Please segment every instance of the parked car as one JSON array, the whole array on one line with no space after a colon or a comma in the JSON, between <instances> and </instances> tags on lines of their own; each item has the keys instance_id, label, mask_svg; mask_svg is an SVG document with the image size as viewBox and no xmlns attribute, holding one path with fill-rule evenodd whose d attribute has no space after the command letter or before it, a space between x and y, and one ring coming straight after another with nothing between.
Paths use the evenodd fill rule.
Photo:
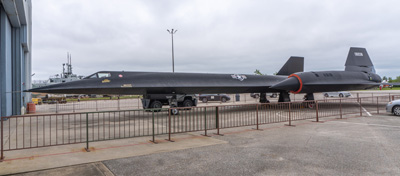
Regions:
<instances>
[{"instance_id":1,"label":"parked car","mask_svg":"<svg viewBox=\"0 0 400 176\"><path fill-rule=\"evenodd\" d=\"M351 95L351 93L349 92L342 91L340 92L325 92L322 94L326 97L350 97Z\"/></svg>"},{"instance_id":2,"label":"parked car","mask_svg":"<svg viewBox=\"0 0 400 176\"><path fill-rule=\"evenodd\" d=\"M266 96L268 96L272 98L276 98L277 97L277 93L266 93ZM260 94L258 93L251 93L250 96L254 98L259 98L260 96Z\"/></svg>"},{"instance_id":3,"label":"parked car","mask_svg":"<svg viewBox=\"0 0 400 176\"><path fill-rule=\"evenodd\" d=\"M386 111L393 114L397 116L400 116L400 98L399 100L395 100L388 103L386 107Z\"/></svg>"},{"instance_id":4,"label":"parked car","mask_svg":"<svg viewBox=\"0 0 400 176\"><path fill-rule=\"evenodd\" d=\"M230 96L229 96L225 94L200 94L199 96L199 100L200 100L204 103L208 102L209 101L218 101L225 102L231 100Z\"/></svg>"}]
</instances>

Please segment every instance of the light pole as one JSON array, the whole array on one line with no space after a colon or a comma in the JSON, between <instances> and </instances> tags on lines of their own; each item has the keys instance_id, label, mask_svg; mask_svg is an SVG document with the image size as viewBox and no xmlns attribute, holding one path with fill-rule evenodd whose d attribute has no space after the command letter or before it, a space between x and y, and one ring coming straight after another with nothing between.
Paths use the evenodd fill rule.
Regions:
<instances>
[{"instance_id":1,"label":"light pole","mask_svg":"<svg viewBox=\"0 0 400 176\"><path fill-rule=\"evenodd\" d=\"M178 30L171 29L171 32L168 28L167 30L170 35L171 33L172 45L172 69L174 73L174 47L173 36L177 31Z\"/></svg>"}]
</instances>

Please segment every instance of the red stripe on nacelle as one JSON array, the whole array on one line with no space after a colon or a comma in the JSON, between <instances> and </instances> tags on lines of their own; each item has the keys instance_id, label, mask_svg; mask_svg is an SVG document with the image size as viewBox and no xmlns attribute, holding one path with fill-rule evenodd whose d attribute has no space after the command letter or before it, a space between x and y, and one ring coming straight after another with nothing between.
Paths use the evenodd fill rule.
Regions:
<instances>
[{"instance_id":1,"label":"red stripe on nacelle","mask_svg":"<svg viewBox=\"0 0 400 176\"><path fill-rule=\"evenodd\" d=\"M290 74L288 78L292 77L296 77L298 80L300 84L300 86L298 90L296 91L289 91L292 93L296 94L301 92L303 85L301 78L297 75L295 74L291 74L291 76Z\"/></svg>"}]
</instances>

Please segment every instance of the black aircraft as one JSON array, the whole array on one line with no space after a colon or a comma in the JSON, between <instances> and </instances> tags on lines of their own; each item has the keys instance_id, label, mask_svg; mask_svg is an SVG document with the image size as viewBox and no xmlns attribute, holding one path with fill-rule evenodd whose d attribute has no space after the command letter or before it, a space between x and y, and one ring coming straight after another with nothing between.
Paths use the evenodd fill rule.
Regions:
<instances>
[{"instance_id":1,"label":"black aircraft","mask_svg":"<svg viewBox=\"0 0 400 176\"><path fill-rule=\"evenodd\" d=\"M234 74L217 74L195 73L174 73L150 72L101 71L93 74L81 80L53 85L27 90L29 92L59 93L68 94L115 94L119 95L128 94L138 95L155 94L197 94L220 93L261 93L260 102L268 102L264 93L271 92L276 92L280 93L279 102L285 102L290 101L289 92L294 93L307 93L306 100L313 100L313 93L318 92L354 90L359 90L377 87L381 84L381 79L379 75L375 74L375 70L365 48L355 48L351 47L349 52L345 67L345 71L327 71L303 72L304 61L304 57L291 57L276 75L256 75Z\"/></svg>"}]
</instances>

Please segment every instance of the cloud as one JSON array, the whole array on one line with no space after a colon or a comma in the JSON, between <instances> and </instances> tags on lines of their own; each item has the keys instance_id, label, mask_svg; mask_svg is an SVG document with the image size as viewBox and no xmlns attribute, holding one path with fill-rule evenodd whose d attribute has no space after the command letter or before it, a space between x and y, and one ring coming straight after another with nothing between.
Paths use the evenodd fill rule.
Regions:
<instances>
[{"instance_id":1,"label":"cloud","mask_svg":"<svg viewBox=\"0 0 400 176\"><path fill-rule=\"evenodd\" d=\"M149 71L171 71L171 37L165 29L179 29L174 36L175 60L175 71L181 72L224 73L252 73L256 68L267 74L276 73L290 56L305 56L305 70L343 70L349 46L366 47L379 74L393 77L398 76L399 45L400 25L397 18L400 12L396 8L400 3L394 0L374 1L370 0L343 1L326 1L314 0L288 1L256 0L252 1L238 0L234 1L224 0L213 1L209 0L189 1L142 1L120 0L116 1L96 0L70 0L66 1L34 0L33 5L33 71L37 75L32 79L46 79L50 76L61 72L62 63L66 61L66 52L72 53L74 72L81 75L85 75L102 70Z\"/></svg>"}]
</instances>

